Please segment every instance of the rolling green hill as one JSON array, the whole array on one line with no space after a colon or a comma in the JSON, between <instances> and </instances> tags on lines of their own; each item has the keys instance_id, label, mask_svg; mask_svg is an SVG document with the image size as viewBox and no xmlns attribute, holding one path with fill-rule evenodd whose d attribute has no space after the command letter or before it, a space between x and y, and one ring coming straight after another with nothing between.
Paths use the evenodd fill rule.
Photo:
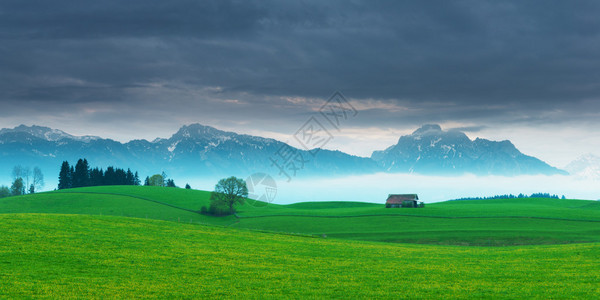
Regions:
<instances>
[{"instance_id":1,"label":"rolling green hill","mask_svg":"<svg viewBox=\"0 0 600 300\"><path fill-rule=\"evenodd\" d=\"M203 191L157 187L120 186L106 186L71 189L0 199L0 213L42 213L75 214L106 215L132 217L184 222L219 224L229 224L236 221L234 217L214 218L201 215L197 213L203 205L209 203L210 193Z\"/></svg>"},{"instance_id":2,"label":"rolling green hill","mask_svg":"<svg viewBox=\"0 0 600 300\"><path fill-rule=\"evenodd\" d=\"M209 203L210 192L153 187L112 186L74 189L0 199L0 298L275 298L324 298L599 298L600 291L600 202L580 200L533 199L458 201L430 204L421 209L385 209L382 204L347 202L310 202L287 205L243 205L236 216L213 217L197 214L200 207Z\"/></svg>"},{"instance_id":3,"label":"rolling green hill","mask_svg":"<svg viewBox=\"0 0 600 300\"><path fill-rule=\"evenodd\" d=\"M47 298L51 299L74 298L237 298L442 298L575 298L592 299L600 297L600 243L585 244L507 247L467 247L378 243L273 234L244 230L104 215L0 214L0 298Z\"/></svg>"},{"instance_id":4,"label":"rolling green hill","mask_svg":"<svg viewBox=\"0 0 600 300\"><path fill-rule=\"evenodd\" d=\"M476 245L495 246L592 242L600 242L600 202L579 200L537 199L512 199L507 200L453 201L431 204L421 209L387 209L380 205L367 204L354 206L342 203L336 209L333 203L303 203L281 207L266 208L262 210L243 211L239 214L240 220L232 226L273 231L294 232L340 238L389 242L462 245Z\"/></svg>"},{"instance_id":5,"label":"rolling green hill","mask_svg":"<svg viewBox=\"0 0 600 300\"><path fill-rule=\"evenodd\" d=\"M273 232L289 233L347 239L387 242L458 245L504 246L513 245L579 243L584 242L600 242L600 202L581 200L531 199L452 201L431 204L419 209L385 209L382 204L349 202L309 202L286 205L246 205L239 207L237 216L213 217L197 214L201 207L209 203L210 192L158 187L109 186L73 189L0 199L0 213L43 213L109 215L163 220L188 223L217 225Z\"/></svg>"}]
</instances>

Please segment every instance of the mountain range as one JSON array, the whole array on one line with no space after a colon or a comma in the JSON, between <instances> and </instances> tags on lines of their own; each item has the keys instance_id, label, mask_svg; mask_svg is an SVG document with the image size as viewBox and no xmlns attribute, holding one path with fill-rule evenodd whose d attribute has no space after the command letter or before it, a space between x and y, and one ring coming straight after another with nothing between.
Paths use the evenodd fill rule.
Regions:
<instances>
[{"instance_id":1,"label":"mountain range","mask_svg":"<svg viewBox=\"0 0 600 300\"><path fill-rule=\"evenodd\" d=\"M91 166L106 167L110 165L139 171L142 176L165 172L172 178L186 177L247 176L256 172L263 172L287 181L295 177L314 176L335 176L384 172L454 175L469 173L480 175L563 174L567 173L551 166L536 158L522 154L510 141L491 141L484 139L471 140L461 131L443 131L439 125L425 125L409 135L400 137L398 143L382 151L374 151L371 157L358 157L341 152L323 149L299 149L273 139L222 131L212 127L193 124L181 128L169 138L153 140L134 140L124 143L95 136L74 136L60 130L39 126L22 126L0 130L0 167L8 176L14 165L38 166L49 176L57 175L62 161L76 162L78 158L86 157Z\"/></svg>"},{"instance_id":2,"label":"mountain range","mask_svg":"<svg viewBox=\"0 0 600 300\"><path fill-rule=\"evenodd\" d=\"M543 174L567 174L566 172L553 167L534 157L524 155L509 141L494 141L478 138L472 141L465 133L455 130L443 131L439 125L425 125L409 135L400 137L398 143L382 151L375 151L371 156L386 172L403 172L429 174L449 175L469 173L480 175L506 175L504 176Z\"/></svg>"}]
</instances>

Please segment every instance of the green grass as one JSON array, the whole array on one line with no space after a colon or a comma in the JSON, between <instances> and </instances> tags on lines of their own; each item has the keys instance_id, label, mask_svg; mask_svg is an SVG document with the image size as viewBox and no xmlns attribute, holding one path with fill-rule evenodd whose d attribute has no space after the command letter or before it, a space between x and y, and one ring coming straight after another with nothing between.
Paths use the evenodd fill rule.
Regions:
<instances>
[{"instance_id":1,"label":"green grass","mask_svg":"<svg viewBox=\"0 0 600 300\"><path fill-rule=\"evenodd\" d=\"M232 226L273 231L292 232L348 239L390 242L456 245L498 246L595 242L600 242L600 202L581 200L538 199L526 199L463 201L453 201L431 204L419 209L405 208L386 209L380 204L343 202L305 203L240 212L240 221Z\"/></svg>"},{"instance_id":2,"label":"green grass","mask_svg":"<svg viewBox=\"0 0 600 300\"><path fill-rule=\"evenodd\" d=\"M244 230L123 217L96 215L0 214L0 298L160 298L342 298L541 298L566 298L597 299L600 295L600 243L539 246L501 247L467 247L379 243L273 234Z\"/></svg>"},{"instance_id":3,"label":"green grass","mask_svg":"<svg viewBox=\"0 0 600 300\"><path fill-rule=\"evenodd\" d=\"M580 200L526 199L470 201L454 201L427 205L422 209L385 209L382 204L347 202L308 202L289 205L244 205L239 208L239 217L210 217L195 213L204 205L208 205L210 192L152 187L112 186L75 189L0 199L0 298L253 298L599 298L600 292L600 202Z\"/></svg>"},{"instance_id":4,"label":"green grass","mask_svg":"<svg viewBox=\"0 0 600 300\"><path fill-rule=\"evenodd\" d=\"M72 214L110 215L154 219L171 221L226 225L236 221L232 216L221 218L215 218L201 215L197 213L203 205L209 204L210 192L171 188L153 187L119 186L107 186L105 187L94 187L73 189L50 192L0 199L0 213L47 213Z\"/></svg>"},{"instance_id":5,"label":"green grass","mask_svg":"<svg viewBox=\"0 0 600 300\"><path fill-rule=\"evenodd\" d=\"M195 212L209 203L210 193L203 191L155 187L111 186L75 189L0 199L0 213L52 213L126 216L179 222L231 226L235 228L319 236L325 235L332 238L386 242L452 245L498 246L600 242L600 201L545 199L528 199L455 201L427 204L425 208L415 209L406 208L386 209L383 204L348 202L307 202L288 205L246 205L239 207L238 217L208 217Z\"/></svg>"}]
</instances>

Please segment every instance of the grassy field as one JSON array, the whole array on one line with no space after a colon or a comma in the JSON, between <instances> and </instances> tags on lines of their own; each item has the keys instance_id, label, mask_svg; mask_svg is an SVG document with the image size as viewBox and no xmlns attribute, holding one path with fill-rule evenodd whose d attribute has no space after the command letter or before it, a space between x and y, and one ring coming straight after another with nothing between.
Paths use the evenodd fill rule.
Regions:
<instances>
[{"instance_id":1,"label":"grassy field","mask_svg":"<svg viewBox=\"0 0 600 300\"><path fill-rule=\"evenodd\" d=\"M244 298L314 298L318 297L365 298L599 298L600 292L600 202L580 200L528 199L470 201L455 201L431 204L422 209L385 209L382 204L347 202L310 202L287 205L244 205L239 208L238 216L214 217L200 215L196 212L209 202L210 192L154 187L113 186L75 189L0 199L0 298Z\"/></svg>"},{"instance_id":2,"label":"grassy field","mask_svg":"<svg viewBox=\"0 0 600 300\"><path fill-rule=\"evenodd\" d=\"M75 189L0 199L0 213L46 213L108 215L154 219L187 223L227 226L243 229L252 229L273 232L302 234L335 238L386 242L455 245L500 246L600 242L600 202L581 200L537 199L485 200L473 201L452 201L430 204L421 209L385 209L382 204L347 202L309 202L286 205L246 205L239 207L238 217L209 217L196 213L204 205L208 205L210 193L203 191L154 187L113 186Z\"/></svg>"},{"instance_id":3,"label":"grassy field","mask_svg":"<svg viewBox=\"0 0 600 300\"><path fill-rule=\"evenodd\" d=\"M507 247L466 247L383 243L296 236L155 220L101 215L15 214L0 214L0 298L204 298L209 297L232 298L313 298L317 297L356 298L572 298L597 299L600 295L600 243Z\"/></svg>"},{"instance_id":4,"label":"grassy field","mask_svg":"<svg viewBox=\"0 0 600 300\"><path fill-rule=\"evenodd\" d=\"M235 222L235 217L214 218L201 215L197 213L203 205L208 205L210 193L203 191L170 188L154 187L116 186L106 186L104 187L93 187L73 189L50 192L0 199L0 213L47 213L70 214L109 215L154 219L180 222L225 225Z\"/></svg>"},{"instance_id":5,"label":"grassy field","mask_svg":"<svg viewBox=\"0 0 600 300\"><path fill-rule=\"evenodd\" d=\"M430 204L421 209L385 209L383 205L342 203L318 203L303 203L281 207L267 207L262 210L241 211L239 222L232 226L273 231L294 232L340 238L389 242L459 245L497 246L518 245L575 243L586 242L600 242L600 202L579 200L537 199L514 199L508 200L454 201Z\"/></svg>"}]
</instances>

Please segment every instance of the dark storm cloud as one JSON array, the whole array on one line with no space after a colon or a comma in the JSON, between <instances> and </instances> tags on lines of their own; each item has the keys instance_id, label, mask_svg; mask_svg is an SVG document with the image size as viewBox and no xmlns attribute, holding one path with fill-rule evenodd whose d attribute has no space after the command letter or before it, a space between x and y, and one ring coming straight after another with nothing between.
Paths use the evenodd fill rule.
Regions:
<instances>
[{"instance_id":1,"label":"dark storm cloud","mask_svg":"<svg viewBox=\"0 0 600 300\"><path fill-rule=\"evenodd\" d=\"M565 119L596 108L600 84L600 1L302 1L145 1L1 1L0 6L0 98L3 102L30 103L46 109L57 109L63 104L108 103L129 103L138 109L167 109L156 102L174 101L182 105L172 109L174 114L186 111L186 102L213 105L212 112L227 114L228 103L211 103L210 99L238 99L254 105L244 106L243 113L267 114L290 113L279 97L325 97L338 89L354 99L381 99L388 103L411 108L410 113L403 114L403 122L424 123L452 120L503 120L537 121L543 111L556 112ZM361 114L366 123L397 122L397 115L387 110L365 109ZM308 106L298 114L311 112Z\"/></svg>"}]
</instances>

